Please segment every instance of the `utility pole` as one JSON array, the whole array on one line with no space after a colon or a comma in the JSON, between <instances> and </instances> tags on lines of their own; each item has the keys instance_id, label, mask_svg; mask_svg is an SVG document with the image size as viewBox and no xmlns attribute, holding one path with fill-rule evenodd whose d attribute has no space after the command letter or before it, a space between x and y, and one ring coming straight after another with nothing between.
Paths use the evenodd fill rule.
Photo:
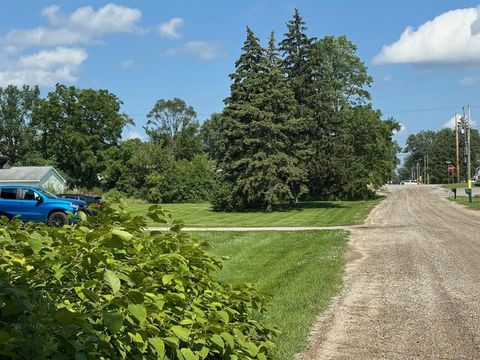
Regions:
<instances>
[{"instance_id":1,"label":"utility pole","mask_svg":"<svg viewBox=\"0 0 480 360\"><path fill-rule=\"evenodd\" d=\"M430 183L429 180L428 165L429 160L428 158L428 154L427 152L426 159L426 177L427 175L426 180L428 185Z\"/></svg>"},{"instance_id":2,"label":"utility pole","mask_svg":"<svg viewBox=\"0 0 480 360\"><path fill-rule=\"evenodd\" d=\"M455 124L456 144L456 174L457 182L460 183L460 170L459 151L459 128L458 115L456 112L455 117Z\"/></svg>"},{"instance_id":3,"label":"utility pole","mask_svg":"<svg viewBox=\"0 0 480 360\"><path fill-rule=\"evenodd\" d=\"M467 133L467 180L467 184L468 188L471 188L471 163L470 140L471 120L470 105L468 105L468 112Z\"/></svg>"},{"instance_id":4,"label":"utility pole","mask_svg":"<svg viewBox=\"0 0 480 360\"><path fill-rule=\"evenodd\" d=\"M424 155L424 159L422 160L424 160L423 169L423 177L422 182L423 184L427 184L427 177L426 173L427 175L426 159L426 155Z\"/></svg>"}]
</instances>

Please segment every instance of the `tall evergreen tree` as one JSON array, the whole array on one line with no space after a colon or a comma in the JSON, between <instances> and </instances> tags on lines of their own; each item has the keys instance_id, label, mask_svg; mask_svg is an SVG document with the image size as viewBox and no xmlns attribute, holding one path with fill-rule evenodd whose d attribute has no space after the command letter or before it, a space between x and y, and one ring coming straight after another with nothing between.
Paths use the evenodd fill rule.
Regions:
<instances>
[{"instance_id":1,"label":"tall evergreen tree","mask_svg":"<svg viewBox=\"0 0 480 360\"><path fill-rule=\"evenodd\" d=\"M309 38L306 33L307 27L300 14L298 9L294 9L293 19L286 23L288 31L284 34L284 38L279 45L279 49L282 55L282 66L288 78L291 87L294 93L296 101L300 107L304 104L305 92L305 84L308 80L309 76L306 67L310 52L310 48L316 39Z\"/></svg>"},{"instance_id":2,"label":"tall evergreen tree","mask_svg":"<svg viewBox=\"0 0 480 360\"><path fill-rule=\"evenodd\" d=\"M273 204L282 201L289 200L294 204L300 192L303 173L291 145L289 137L297 126L295 118L295 99L282 72L273 34L270 38L268 50L263 49L251 30L247 27L247 38L242 49L242 53L236 64L236 71L232 76L231 96L225 100L226 106L223 112L223 138L225 151L220 157L220 167L222 171L222 180L228 184L230 197L227 201L223 201L224 208L240 210L257 207L263 207L267 210L271 210Z\"/></svg>"},{"instance_id":3,"label":"tall evergreen tree","mask_svg":"<svg viewBox=\"0 0 480 360\"><path fill-rule=\"evenodd\" d=\"M345 197L345 188L349 178L348 174L354 149L349 132L347 111L353 106L361 105L371 97L365 88L372 81L364 64L355 54L356 46L345 37L336 38L329 36L315 42L312 46L306 68L309 78L305 92L304 102L309 111L308 140L312 158L309 164L309 184L310 192L324 197Z\"/></svg>"}]
</instances>

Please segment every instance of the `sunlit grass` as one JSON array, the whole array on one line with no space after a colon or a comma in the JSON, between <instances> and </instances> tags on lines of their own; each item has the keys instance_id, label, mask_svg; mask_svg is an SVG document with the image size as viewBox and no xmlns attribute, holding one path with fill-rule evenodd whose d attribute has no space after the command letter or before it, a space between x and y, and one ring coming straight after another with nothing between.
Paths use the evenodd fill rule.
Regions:
<instances>
[{"instance_id":1,"label":"sunlit grass","mask_svg":"<svg viewBox=\"0 0 480 360\"><path fill-rule=\"evenodd\" d=\"M361 224L373 207L379 203L382 198L372 200L362 201L313 201L300 203L297 209L291 209L286 206L279 206L271 212L256 211L246 212L216 212L211 210L210 204L206 203L182 204L162 204L163 208L172 212L176 218L182 219L187 226L205 227L266 226L329 226ZM129 204L128 209L135 214L144 214L150 205L146 204Z\"/></svg>"},{"instance_id":2,"label":"sunlit grass","mask_svg":"<svg viewBox=\"0 0 480 360\"><path fill-rule=\"evenodd\" d=\"M206 240L211 244L210 253L217 255L230 257L219 275L221 280L234 284L253 283L260 292L271 296L271 302L265 321L279 328L283 332L276 341L278 346L277 357L282 360L292 359L294 354L304 350L309 330L319 313L326 308L332 297L340 292L345 261L344 255L347 233L340 231L310 231L308 232L293 232L241 233L237 232L193 233L192 236L202 240Z\"/></svg>"}]
</instances>

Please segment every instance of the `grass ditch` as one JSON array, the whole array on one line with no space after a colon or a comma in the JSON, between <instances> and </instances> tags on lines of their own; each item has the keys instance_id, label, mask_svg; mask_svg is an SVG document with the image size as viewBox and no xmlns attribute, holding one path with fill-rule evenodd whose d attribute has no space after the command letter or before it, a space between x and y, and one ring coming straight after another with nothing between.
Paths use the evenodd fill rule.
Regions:
<instances>
[{"instance_id":1,"label":"grass ditch","mask_svg":"<svg viewBox=\"0 0 480 360\"><path fill-rule=\"evenodd\" d=\"M182 219L186 226L202 227L267 226L326 226L355 225L363 223L369 212L384 198L380 197L376 199L363 201L310 201L300 203L296 209L291 209L285 205L278 206L271 212L256 211L244 212L213 212L209 203L171 204L161 204L164 209L172 212L176 218ZM145 213L150 204L129 203L127 208L131 213L140 215ZM148 225L157 225L153 221Z\"/></svg>"},{"instance_id":2,"label":"grass ditch","mask_svg":"<svg viewBox=\"0 0 480 360\"><path fill-rule=\"evenodd\" d=\"M208 252L216 255L229 257L219 275L220 280L233 284L252 283L262 293L272 297L265 321L276 326L283 332L277 340L276 359L289 360L297 353L304 349L309 331L316 318L327 306L332 298L341 290L345 264L344 256L347 242L348 233L341 231L306 231L304 232L270 232L266 233L212 232L192 233L192 236L200 240L206 240L210 245Z\"/></svg>"},{"instance_id":3,"label":"grass ditch","mask_svg":"<svg viewBox=\"0 0 480 360\"><path fill-rule=\"evenodd\" d=\"M472 198L472 202L470 203L467 196L459 196L458 195L456 199L450 196L447 198L451 201L453 201L465 206L466 207L473 210L480 210L480 198L474 197Z\"/></svg>"}]
</instances>

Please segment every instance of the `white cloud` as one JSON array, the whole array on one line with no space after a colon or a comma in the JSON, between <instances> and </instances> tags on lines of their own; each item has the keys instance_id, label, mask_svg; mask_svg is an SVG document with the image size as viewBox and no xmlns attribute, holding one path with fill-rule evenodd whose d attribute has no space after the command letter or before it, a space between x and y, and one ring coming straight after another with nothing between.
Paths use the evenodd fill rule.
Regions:
<instances>
[{"instance_id":1,"label":"white cloud","mask_svg":"<svg viewBox=\"0 0 480 360\"><path fill-rule=\"evenodd\" d=\"M395 135L397 135L405 133L407 129L405 125L403 123L399 123L400 125L400 130L394 132Z\"/></svg>"},{"instance_id":2,"label":"white cloud","mask_svg":"<svg viewBox=\"0 0 480 360\"><path fill-rule=\"evenodd\" d=\"M60 7L56 5L52 5L42 9L42 10L41 14L52 24L56 24L60 23L61 19L61 16L59 15Z\"/></svg>"},{"instance_id":3,"label":"white cloud","mask_svg":"<svg viewBox=\"0 0 480 360\"><path fill-rule=\"evenodd\" d=\"M392 80L392 75L388 74L388 75L383 76L383 79L382 77L383 82L388 82Z\"/></svg>"},{"instance_id":4,"label":"white cloud","mask_svg":"<svg viewBox=\"0 0 480 360\"><path fill-rule=\"evenodd\" d=\"M459 81L459 85L466 87L475 85L476 84L479 82L480 82L480 77L473 77L469 76L464 78Z\"/></svg>"},{"instance_id":5,"label":"white cloud","mask_svg":"<svg viewBox=\"0 0 480 360\"><path fill-rule=\"evenodd\" d=\"M178 48L173 48L166 51L166 54L170 56L182 55L193 56L199 58L203 60L210 60L221 57L225 56L220 45L216 43L212 42L200 41L190 41L183 46Z\"/></svg>"},{"instance_id":6,"label":"white cloud","mask_svg":"<svg viewBox=\"0 0 480 360\"><path fill-rule=\"evenodd\" d=\"M456 64L480 63L480 8L467 8L448 11L421 25L418 29L408 26L401 35L399 40L382 48L381 52L374 57L373 64L406 63Z\"/></svg>"},{"instance_id":7,"label":"white cloud","mask_svg":"<svg viewBox=\"0 0 480 360\"><path fill-rule=\"evenodd\" d=\"M41 51L32 55L21 57L19 63L25 67L30 68L35 68L48 69L60 65L65 65L78 66L86 60L88 56L84 49L60 47L52 51L44 50L46 51Z\"/></svg>"},{"instance_id":8,"label":"white cloud","mask_svg":"<svg viewBox=\"0 0 480 360\"><path fill-rule=\"evenodd\" d=\"M135 63L133 59L128 59L124 61L120 64L122 68L131 68L135 66Z\"/></svg>"},{"instance_id":9,"label":"white cloud","mask_svg":"<svg viewBox=\"0 0 480 360\"><path fill-rule=\"evenodd\" d=\"M133 139L137 139L144 140L144 138L138 131L132 130L126 135L125 139L128 140Z\"/></svg>"},{"instance_id":10,"label":"white cloud","mask_svg":"<svg viewBox=\"0 0 480 360\"><path fill-rule=\"evenodd\" d=\"M54 86L57 82L66 83L74 83L77 79L77 73L80 66L88 57L86 50L74 48L57 48L50 51L46 50L22 57L5 68L0 70L0 86L6 86L9 84L20 86L24 84L47 86Z\"/></svg>"},{"instance_id":11,"label":"white cloud","mask_svg":"<svg viewBox=\"0 0 480 360\"><path fill-rule=\"evenodd\" d=\"M455 129L455 125L456 119L457 118L460 123L461 115L458 114L454 116L451 119L444 123L443 128L448 128ZM472 128L476 126L476 121L472 119L471 124Z\"/></svg>"},{"instance_id":12,"label":"white cloud","mask_svg":"<svg viewBox=\"0 0 480 360\"><path fill-rule=\"evenodd\" d=\"M59 6L54 5L43 8L41 14L47 21L47 25L28 29L14 29L0 37L0 86L5 86L9 84L20 85L27 84L45 86L51 86L58 82L65 83L73 83L77 80L80 67L88 57L86 50L73 46L79 44L100 42L102 36L107 34L136 32L140 30L139 24L142 14L140 10L124 6L112 4L108 4L95 10L90 6L81 7L70 13L62 13ZM133 66L133 60L129 63L124 63L123 66ZM36 52L31 53L32 46ZM37 50L38 46L45 49Z\"/></svg>"},{"instance_id":13,"label":"white cloud","mask_svg":"<svg viewBox=\"0 0 480 360\"><path fill-rule=\"evenodd\" d=\"M42 14L50 23L51 27L46 27L42 26L31 29L12 30L0 38L0 44L18 47L70 45L81 43L95 42L102 35L114 33L130 33L135 31L139 28L137 24L141 19L142 14L140 10L112 4L109 4L104 6L96 11L90 6L82 7L67 15L61 14L59 6L50 6L42 10Z\"/></svg>"},{"instance_id":14,"label":"white cloud","mask_svg":"<svg viewBox=\"0 0 480 360\"><path fill-rule=\"evenodd\" d=\"M96 11L90 6L83 7L78 9L70 15L67 21L68 26L71 26L75 28L84 29L93 33L98 34L132 32L135 30L137 24L141 19L142 14L140 10L123 6L112 4L108 4Z\"/></svg>"},{"instance_id":15,"label":"white cloud","mask_svg":"<svg viewBox=\"0 0 480 360\"><path fill-rule=\"evenodd\" d=\"M158 26L158 31L160 35L160 36L165 37L172 38L176 38L180 37L179 28L183 25L184 21L181 17L175 17L166 22L159 25Z\"/></svg>"}]
</instances>

